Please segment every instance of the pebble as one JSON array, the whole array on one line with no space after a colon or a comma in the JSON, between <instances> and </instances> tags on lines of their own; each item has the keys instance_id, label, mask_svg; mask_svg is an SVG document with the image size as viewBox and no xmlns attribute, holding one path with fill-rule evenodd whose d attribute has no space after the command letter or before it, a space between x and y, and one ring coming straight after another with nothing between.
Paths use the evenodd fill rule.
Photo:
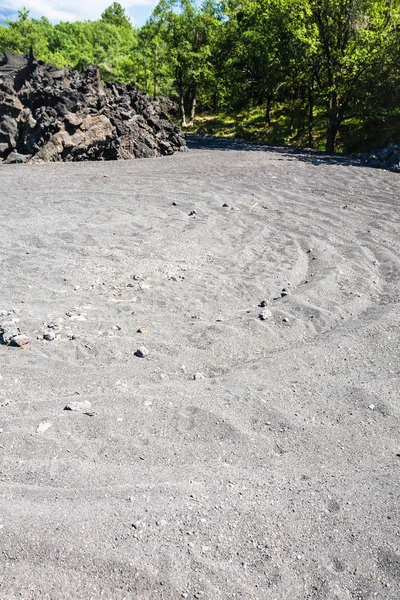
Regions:
<instances>
[{"instance_id":1,"label":"pebble","mask_svg":"<svg viewBox=\"0 0 400 600\"><path fill-rule=\"evenodd\" d=\"M289 291L285 288L283 288L281 292L281 297L285 297L285 296L289 295Z\"/></svg>"},{"instance_id":2,"label":"pebble","mask_svg":"<svg viewBox=\"0 0 400 600\"><path fill-rule=\"evenodd\" d=\"M55 340L56 335L52 332L47 332L43 335L43 339L47 341L51 341Z\"/></svg>"},{"instance_id":3,"label":"pebble","mask_svg":"<svg viewBox=\"0 0 400 600\"><path fill-rule=\"evenodd\" d=\"M281 320L284 321L282 322L289 323L289 319L285 317Z\"/></svg>"},{"instance_id":4,"label":"pebble","mask_svg":"<svg viewBox=\"0 0 400 600\"><path fill-rule=\"evenodd\" d=\"M190 212L189 215L189 216L193 216L197 214L198 213L194 210Z\"/></svg>"},{"instance_id":5,"label":"pebble","mask_svg":"<svg viewBox=\"0 0 400 600\"><path fill-rule=\"evenodd\" d=\"M267 306L267 302L266 300L262 300L259 305L259 306L263 308Z\"/></svg>"},{"instance_id":6,"label":"pebble","mask_svg":"<svg viewBox=\"0 0 400 600\"><path fill-rule=\"evenodd\" d=\"M227 208L229 208L229 205L226 203L225 202L222 206L222 207Z\"/></svg>"},{"instance_id":7,"label":"pebble","mask_svg":"<svg viewBox=\"0 0 400 600\"><path fill-rule=\"evenodd\" d=\"M86 413L91 413L92 411L92 406L91 402L87 401L73 401L69 403L64 407L64 410L71 411Z\"/></svg>"},{"instance_id":8,"label":"pebble","mask_svg":"<svg viewBox=\"0 0 400 600\"><path fill-rule=\"evenodd\" d=\"M80 334L72 334L71 339L74 340L79 340L81 338Z\"/></svg>"},{"instance_id":9,"label":"pebble","mask_svg":"<svg viewBox=\"0 0 400 600\"><path fill-rule=\"evenodd\" d=\"M51 329L60 329L64 320L62 317L60 317L50 321L47 325L47 327Z\"/></svg>"},{"instance_id":10,"label":"pebble","mask_svg":"<svg viewBox=\"0 0 400 600\"><path fill-rule=\"evenodd\" d=\"M10 344L12 339L19 334L18 328L16 324L14 322L10 321L9 322L5 322L1 324L0 329L2 330L3 342L4 344L8 345Z\"/></svg>"},{"instance_id":11,"label":"pebble","mask_svg":"<svg viewBox=\"0 0 400 600\"><path fill-rule=\"evenodd\" d=\"M138 349L135 354L137 357L144 358L148 356L149 354L149 350L144 346L143 346L139 348Z\"/></svg>"},{"instance_id":12,"label":"pebble","mask_svg":"<svg viewBox=\"0 0 400 600\"><path fill-rule=\"evenodd\" d=\"M196 372L193 378L195 380L204 380L205 378L205 376L200 372Z\"/></svg>"},{"instance_id":13,"label":"pebble","mask_svg":"<svg viewBox=\"0 0 400 600\"><path fill-rule=\"evenodd\" d=\"M147 328L145 327L140 327L137 331L137 333L146 334L147 332Z\"/></svg>"},{"instance_id":14,"label":"pebble","mask_svg":"<svg viewBox=\"0 0 400 600\"><path fill-rule=\"evenodd\" d=\"M47 422L41 422L37 428L36 433L39 434L44 433L51 427L51 423Z\"/></svg>"},{"instance_id":15,"label":"pebble","mask_svg":"<svg viewBox=\"0 0 400 600\"><path fill-rule=\"evenodd\" d=\"M26 335L20 334L15 336L11 339L10 345L21 347L27 346L28 343L29 345L30 339Z\"/></svg>"},{"instance_id":16,"label":"pebble","mask_svg":"<svg viewBox=\"0 0 400 600\"><path fill-rule=\"evenodd\" d=\"M259 319L264 321L265 320L269 319L272 315L272 312L267 309L264 309L259 315Z\"/></svg>"},{"instance_id":17,"label":"pebble","mask_svg":"<svg viewBox=\"0 0 400 600\"><path fill-rule=\"evenodd\" d=\"M177 206L177 203L176 202L172 202L172 206Z\"/></svg>"}]
</instances>

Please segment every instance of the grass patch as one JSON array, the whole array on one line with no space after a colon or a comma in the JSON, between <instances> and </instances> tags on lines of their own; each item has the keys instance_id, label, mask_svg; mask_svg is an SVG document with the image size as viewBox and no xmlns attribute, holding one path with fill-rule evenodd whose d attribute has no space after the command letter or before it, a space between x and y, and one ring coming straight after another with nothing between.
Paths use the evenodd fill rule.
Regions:
<instances>
[{"instance_id":1,"label":"grass patch","mask_svg":"<svg viewBox=\"0 0 400 600\"><path fill-rule=\"evenodd\" d=\"M306 147L308 141L306 132L294 131L290 122L290 115L285 107L277 107L273 113L270 127L266 122L263 107L255 107L235 113L222 112L214 114L199 114L195 119L194 126L190 128L182 128L189 133L194 133L201 131L208 135L212 135L230 138L239 138L251 141L261 142L272 146ZM316 130L314 134L314 148L318 150L324 150L325 133L321 119L316 116Z\"/></svg>"},{"instance_id":2,"label":"grass patch","mask_svg":"<svg viewBox=\"0 0 400 600\"><path fill-rule=\"evenodd\" d=\"M274 146L281 146L301 148L309 148L307 131L295 130L291 125L291 116L296 109L292 107L292 114L287 106L275 106L269 127L266 123L263 107L255 107L235 113L222 112L214 114L204 113L197 116L193 127L182 128L185 132L194 133L202 131L207 135L212 135L230 138L240 138L246 140L259 142ZM342 123L336 142L335 152L340 153L355 154L386 146L389 142L400 138L400 123L399 112L390 116L360 119L349 119ZM326 131L326 114L322 111L314 113L313 150L325 151ZM303 114L302 118L294 119L292 121L306 122Z\"/></svg>"}]
</instances>

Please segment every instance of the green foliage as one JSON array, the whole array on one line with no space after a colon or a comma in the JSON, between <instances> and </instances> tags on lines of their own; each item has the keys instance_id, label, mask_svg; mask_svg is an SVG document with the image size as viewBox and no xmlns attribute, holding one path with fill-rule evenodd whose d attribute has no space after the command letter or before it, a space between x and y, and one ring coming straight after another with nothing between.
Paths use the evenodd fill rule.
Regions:
<instances>
[{"instance_id":1,"label":"green foliage","mask_svg":"<svg viewBox=\"0 0 400 600\"><path fill-rule=\"evenodd\" d=\"M19 53L27 53L32 45L36 57L59 67L69 64L74 68L81 69L91 64L98 64L105 79L118 80L128 82L135 78L136 71L138 36L137 30L133 27L121 5L114 2L109 8L104 11L100 20L91 22L62 22L53 26L47 19L30 19L28 10L20 11L17 21L8 21L8 26L0 26L0 51L7 49Z\"/></svg>"},{"instance_id":2,"label":"green foliage","mask_svg":"<svg viewBox=\"0 0 400 600\"><path fill-rule=\"evenodd\" d=\"M32 19L26 9L19 11L17 19L0 28L0 50L27 53L32 45L36 57L61 67L67 64L79 69L98 63L104 80L134 81L151 96L168 96L179 104L182 124L190 114L190 127L195 119L196 104L203 116L199 123L208 122L207 113L219 114L217 131L228 134L243 135L273 143L299 144L320 147L324 139L328 152L338 148L353 151L372 148L400 137L400 0L205 0L200 7L194 0L160 0L151 17L142 28L136 30L120 3L113 2L97 21L51 24L46 18Z\"/></svg>"}]
</instances>

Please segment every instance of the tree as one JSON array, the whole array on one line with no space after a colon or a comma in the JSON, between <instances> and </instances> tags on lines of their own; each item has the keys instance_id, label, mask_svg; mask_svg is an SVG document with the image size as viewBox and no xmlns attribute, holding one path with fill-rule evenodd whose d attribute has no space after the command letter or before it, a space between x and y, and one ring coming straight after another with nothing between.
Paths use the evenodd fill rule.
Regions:
<instances>
[{"instance_id":1,"label":"tree","mask_svg":"<svg viewBox=\"0 0 400 600\"><path fill-rule=\"evenodd\" d=\"M124 8L118 2L114 2L114 3L104 10L101 16L101 20L107 23L109 23L118 27L124 27L131 28L132 26L131 22Z\"/></svg>"},{"instance_id":2,"label":"tree","mask_svg":"<svg viewBox=\"0 0 400 600\"><path fill-rule=\"evenodd\" d=\"M154 11L151 20L159 34L166 42L170 50L169 58L174 80L174 85L179 101L181 116L181 122L183 126L193 126L198 94L207 79L208 72L210 68L210 50L209 31L212 21L210 17L210 2L205 11L197 8L193 0L161 0ZM186 105L190 106L190 120L188 125L186 119Z\"/></svg>"},{"instance_id":3,"label":"tree","mask_svg":"<svg viewBox=\"0 0 400 600\"><path fill-rule=\"evenodd\" d=\"M335 150L336 139L341 125L345 119L351 116L367 86L373 86L388 58L388 49L395 36L398 40L397 28L399 23L398 3L391 0L309 0L312 21L316 28L318 37L317 60L321 63L318 76L320 90L325 98L327 118L326 152L331 153Z\"/></svg>"}]
</instances>

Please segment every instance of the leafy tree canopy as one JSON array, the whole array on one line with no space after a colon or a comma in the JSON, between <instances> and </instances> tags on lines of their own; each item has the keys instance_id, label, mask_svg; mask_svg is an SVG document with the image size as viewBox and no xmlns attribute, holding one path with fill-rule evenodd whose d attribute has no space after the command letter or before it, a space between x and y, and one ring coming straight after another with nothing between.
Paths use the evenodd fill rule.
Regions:
<instances>
[{"instance_id":1,"label":"leafy tree canopy","mask_svg":"<svg viewBox=\"0 0 400 600\"><path fill-rule=\"evenodd\" d=\"M220 111L234 115L241 111L257 111L265 116L256 122L258 130L264 129L281 142L320 146L324 138L326 149L331 152L339 145L346 150L359 150L400 138L400 0L205 0L200 7L194 0L160 0L146 24L140 30L133 26L124 8L117 2L112 3L97 21L51 24L46 18L32 19L27 9L20 10L17 18L0 27L0 50L27 53L32 46L37 57L59 67L69 64L78 69L97 63L105 80L136 81L140 87L153 96L168 96L177 103L182 123L192 125L198 109L203 113Z\"/></svg>"}]
</instances>

